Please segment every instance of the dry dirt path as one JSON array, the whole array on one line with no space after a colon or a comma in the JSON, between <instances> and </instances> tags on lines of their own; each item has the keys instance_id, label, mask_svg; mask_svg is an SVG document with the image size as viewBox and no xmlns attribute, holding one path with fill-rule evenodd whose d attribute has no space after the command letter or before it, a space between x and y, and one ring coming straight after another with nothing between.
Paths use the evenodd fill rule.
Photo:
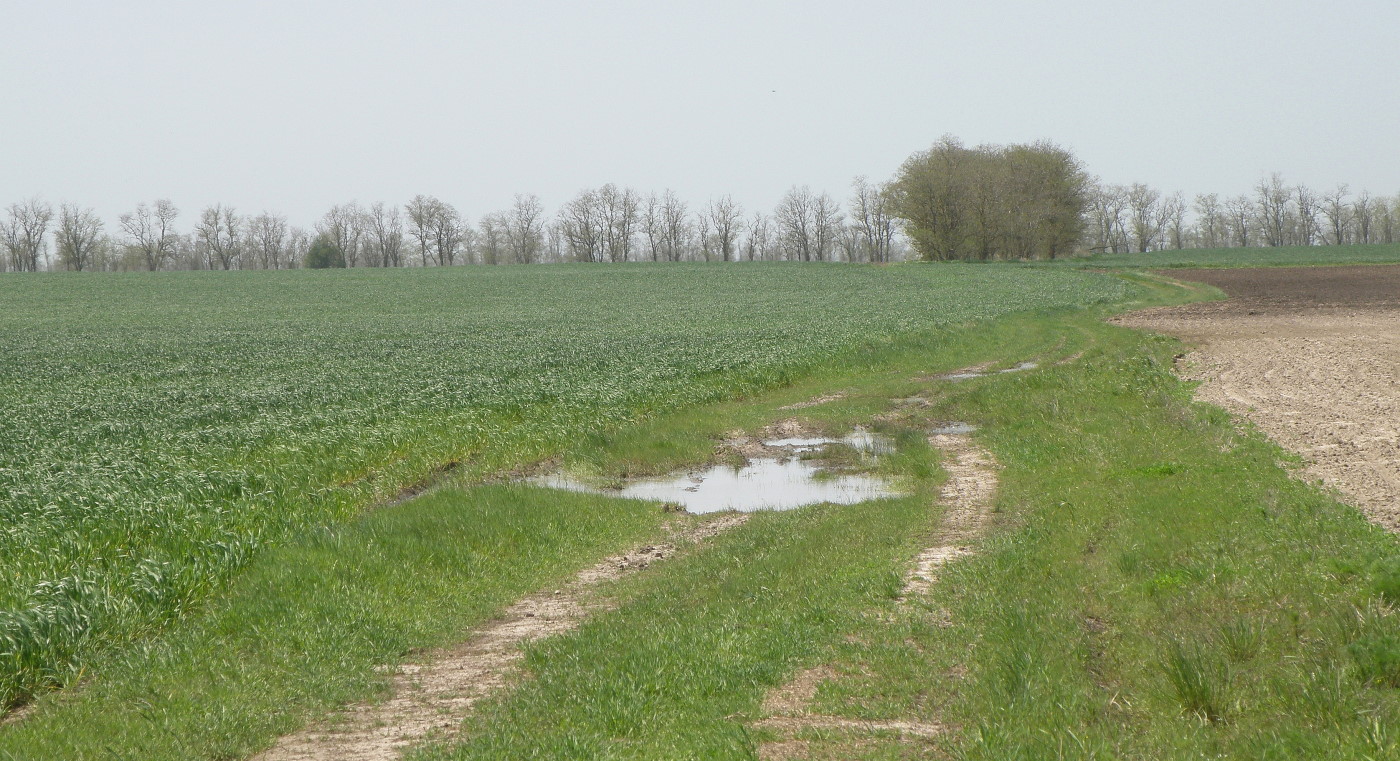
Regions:
<instances>
[{"instance_id":1,"label":"dry dirt path","mask_svg":"<svg viewBox=\"0 0 1400 761\"><path fill-rule=\"evenodd\" d=\"M950 477L940 490L939 502L946 508L934 543L919 554L906 574L901 604L905 605L932 592L941 567L955 559L973 553L976 541L990 523L997 482L997 465L993 456L965 434L941 434L929 437L929 442L944 454L943 467ZM779 740L761 743L758 758L773 761L808 758L810 744L798 736L805 730L837 730L859 735L873 732L894 733L904 737L929 738L941 735L946 729L938 723L900 720L884 721L859 720L811 713L810 706L822 682L838 677L829 666L822 665L802 672L790 683L770 692L763 705L764 718L755 724L779 734Z\"/></svg>"},{"instance_id":2,"label":"dry dirt path","mask_svg":"<svg viewBox=\"0 0 1400 761\"><path fill-rule=\"evenodd\" d=\"M1197 396L1249 419L1281 445L1304 456L1308 475L1337 489L1378 524L1400 532L1400 266L1240 269L1236 270L1175 270L1170 276L1217 285L1232 297L1227 301L1147 310L1118 318L1118 324L1175 335L1194 347L1182 365L1186 378L1203 381Z\"/></svg>"},{"instance_id":3,"label":"dry dirt path","mask_svg":"<svg viewBox=\"0 0 1400 761\"><path fill-rule=\"evenodd\" d=\"M399 758L410 745L431 735L440 738L453 736L476 702L517 678L524 643L576 629L590 614L611 608L614 601L596 594L595 587L602 582L613 580L673 555L681 545L702 541L744 523L748 515L728 514L672 532L670 541L610 557L585 570L560 589L523 598L461 645L429 655L421 663L401 665L393 677L392 697L383 703L352 706L325 722L281 738L274 747L255 757L255 761L388 761Z\"/></svg>"}]
</instances>

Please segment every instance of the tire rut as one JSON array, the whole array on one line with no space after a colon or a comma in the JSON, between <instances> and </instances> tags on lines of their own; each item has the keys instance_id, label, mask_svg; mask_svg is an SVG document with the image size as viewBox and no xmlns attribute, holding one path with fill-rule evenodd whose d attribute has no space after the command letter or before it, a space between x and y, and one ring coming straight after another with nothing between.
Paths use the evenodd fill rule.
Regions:
<instances>
[{"instance_id":1,"label":"tire rut","mask_svg":"<svg viewBox=\"0 0 1400 761\"><path fill-rule=\"evenodd\" d=\"M681 546L705 540L744 523L748 515L730 514L687 528L668 527L672 534L668 542L636 548L604 560L582 571L557 591L536 594L519 600L461 644L435 653L419 663L401 665L394 673L391 696L386 702L346 707L330 719L282 737L273 747L254 757L254 761L388 761L399 758L413 743L430 738L442 739L454 736L475 703L518 679L523 644L574 630L593 614L614 608L616 603L595 593L597 585L645 568L676 553Z\"/></svg>"},{"instance_id":2,"label":"tire rut","mask_svg":"<svg viewBox=\"0 0 1400 761\"><path fill-rule=\"evenodd\" d=\"M949 477L940 491L939 503L945 506L945 512L933 545L918 554L906 575L900 606L906 606L930 593L937 582L939 569L953 560L975 553L975 542L985 531L991 520L993 500L998 482L995 457L965 434L940 434L929 437L929 442L944 454L943 466ZM942 735L947 727L937 722L863 720L810 713L810 705L822 683L838 676L829 666L823 665L799 673L792 682L770 692L764 701L763 712L767 715L754 726L775 731L779 739L759 745L759 758L774 760L807 758L810 750L808 742L796 737L805 730L832 730L860 734L881 732L926 739Z\"/></svg>"}]
</instances>

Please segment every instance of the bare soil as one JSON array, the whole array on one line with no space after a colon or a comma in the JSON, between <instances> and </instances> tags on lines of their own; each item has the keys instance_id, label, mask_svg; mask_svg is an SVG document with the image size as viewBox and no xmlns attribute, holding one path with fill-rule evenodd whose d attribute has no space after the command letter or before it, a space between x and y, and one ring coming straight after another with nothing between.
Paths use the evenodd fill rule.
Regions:
<instances>
[{"instance_id":1,"label":"bare soil","mask_svg":"<svg viewBox=\"0 0 1400 761\"><path fill-rule=\"evenodd\" d=\"M671 541L634 549L621 555L610 557L585 570L559 589L523 598L460 645L425 657L420 663L402 665L394 671L391 697L383 703L350 706L328 721L281 738L274 747L255 757L257 761L384 761L400 758L406 747L429 736L448 737L456 732L475 702L521 677L517 663L523 658L522 644L577 628L592 613L612 607L612 600L595 593L599 584L645 568L676 553L681 546L698 542L744 523L748 515L725 514L700 524L670 524Z\"/></svg>"},{"instance_id":2,"label":"bare soil","mask_svg":"<svg viewBox=\"0 0 1400 761\"><path fill-rule=\"evenodd\" d=\"M1303 456L1308 476L1334 488L1375 522L1393 531L1400 531L1400 266L1378 266L1213 270L1173 270L1169 276L1216 285L1231 297L1225 301L1146 310L1116 319L1118 324L1175 335L1194 347L1181 364L1184 377L1202 382L1197 396L1247 418L1281 445Z\"/></svg>"},{"instance_id":3,"label":"bare soil","mask_svg":"<svg viewBox=\"0 0 1400 761\"><path fill-rule=\"evenodd\" d=\"M950 476L940 491L939 502L946 508L933 544L920 553L906 575L901 604L929 595L937 581L938 570L945 564L975 551L974 542L989 525L997 482L997 466L991 453L979 446L967 435L942 434L929 437L929 442L944 453L943 466ZM755 724L777 732L779 739L759 745L759 758L772 760L808 758L813 748L798 735L807 730L839 731L851 735L851 745L860 745L859 735L874 733L893 733L902 737L921 738L937 737L947 730L939 723L900 720L886 721L859 720L811 713L809 707L822 683L840 677L830 666L821 665L799 673L792 682L769 692L762 707L766 717Z\"/></svg>"}]
</instances>

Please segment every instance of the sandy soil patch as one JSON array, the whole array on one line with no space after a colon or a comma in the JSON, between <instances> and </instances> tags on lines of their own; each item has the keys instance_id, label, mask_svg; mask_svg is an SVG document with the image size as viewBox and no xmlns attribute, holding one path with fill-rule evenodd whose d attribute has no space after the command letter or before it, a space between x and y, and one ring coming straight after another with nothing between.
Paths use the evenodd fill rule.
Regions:
<instances>
[{"instance_id":1,"label":"sandy soil patch","mask_svg":"<svg viewBox=\"0 0 1400 761\"><path fill-rule=\"evenodd\" d=\"M1147 310L1116 319L1118 324L1175 335L1195 347L1180 365L1186 378L1203 381L1197 396L1249 419L1281 445L1304 456L1308 476L1335 488L1379 525L1400 532L1400 266L1242 269L1238 270L1175 270L1172 276L1214 284L1231 296L1228 301Z\"/></svg>"}]
</instances>

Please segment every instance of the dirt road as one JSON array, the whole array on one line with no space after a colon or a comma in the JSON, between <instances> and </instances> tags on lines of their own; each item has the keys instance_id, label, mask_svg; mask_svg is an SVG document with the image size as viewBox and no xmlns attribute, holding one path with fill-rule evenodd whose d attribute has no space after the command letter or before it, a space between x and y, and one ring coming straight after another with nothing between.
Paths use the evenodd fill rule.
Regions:
<instances>
[{"instance_id":1,"label":"dirt road","mask_svg":"<svg viewBox=\"0 0 1400 761\"><path fill-rule=\"evenodd\" d=\"M1396 532L1400 527L1400 266L1211 270L1172 270L1170 277L1214 284L1231 296L1228 301L1147 310L1117 319L1117 323L1178 336L1195 348L1184 362L1188 377L1204 381L1198 396L1250 419L1276 441L1306 458L1309 474L1338 489L1374 521Z\"/></svg>"}]
</instances>

